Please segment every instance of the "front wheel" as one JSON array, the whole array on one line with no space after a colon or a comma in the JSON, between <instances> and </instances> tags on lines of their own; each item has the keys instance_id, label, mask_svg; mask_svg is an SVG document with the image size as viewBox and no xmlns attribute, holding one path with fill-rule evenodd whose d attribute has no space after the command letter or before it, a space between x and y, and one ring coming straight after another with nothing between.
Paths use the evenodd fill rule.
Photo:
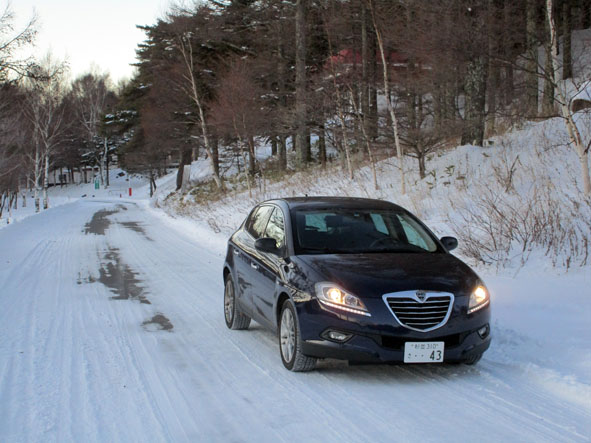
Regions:
<instances>
[{"instance_id":1,"label":"front wheel","mask_svg":"<svg viewBox=\"0 0 591 443\"><path fill-rule=\"evenodd\" d=\"M469 365L474 365L478 362L479 362L482 357L482 354L477 354L467 358L463 361L464 364Z\"/></svg>"},{"instance_id":2,"label":"front wheel","mask_svg":"<svg viewBox=\"0 0 591 443\"><path fill-rule=\"evenodd\" d=\"M301 346L301 340L300 333L294 306L291 300L286 300L282 307L279 326L279 340L280 352L283 364L288 370L296 372L303 372L313 370L318 359L306 356L302 353Z\"/></svg>"},{"instance_id":3,"label":"front wheel","mask_svg":"<svg viewBox=\"0 0 591 443\"><path fill-rule=\"evenodd\" d=\"M236 302L235 291L231 275L229 273L225 280L224 303L224 314L227 327L234 330L243 330L248 328L251 320L251 318L241 312L239 307Z\"/></svg>"}]
</instances>

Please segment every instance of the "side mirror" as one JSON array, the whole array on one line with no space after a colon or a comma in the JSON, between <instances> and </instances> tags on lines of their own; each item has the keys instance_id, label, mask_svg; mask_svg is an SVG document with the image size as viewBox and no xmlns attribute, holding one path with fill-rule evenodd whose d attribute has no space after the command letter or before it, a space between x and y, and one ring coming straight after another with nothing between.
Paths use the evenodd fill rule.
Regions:
<instances>
[{"instance_id":1,"label":"side mirror","mask_svg":"<svg viewBox=\"0 0 591 443\"><path fill-rule=\"evenodd\" d=\"M275 239L266 237L268 238L260 238L255 241L255 248L260 251L274 254L278 254L279 250Z\"/></svg>"},{"instance_id":2,"label":"side mirror","mask_svg":"<svg viewBox=\"0 0 591 443\"><path fill-rule=\"evenodd\" d=\"M454 249L458 246L458 241L455 237L445 236L440 239L441 242L448 252Z\"/></svg>"}]
</instances>

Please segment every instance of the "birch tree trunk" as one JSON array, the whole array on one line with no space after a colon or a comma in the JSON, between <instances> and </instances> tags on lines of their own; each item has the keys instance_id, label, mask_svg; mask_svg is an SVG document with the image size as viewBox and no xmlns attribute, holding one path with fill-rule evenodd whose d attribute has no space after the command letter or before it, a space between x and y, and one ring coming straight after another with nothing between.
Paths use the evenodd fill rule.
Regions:
<instances>
[{"instance_id":1,"label":"birch tree trunk","mask_svg":"<svg viewBox=\"0 0 591 443\"><path fill-rule=\"evenodd\" d=\"M388 67L381 33L377 25L373 4L372 0L368 0L368 4L372 15L372 21L376 35L377 42L382 64L383 71L384 93L386 99L388 111L392 122L392 128L400 170L401 186L401 194L406 194L403 152L401 146L398 133L398 125L391 99L388 76Z\"/></svg>"},{"instance_id":2,"label":"birch tree trunk","mask_svg":"<svg viewBox=\"0 0 591 443\"><path fill-rule=\"evenodd\" d=\"M546 74L554 69L552 57L552 43L550 39L551 32L549 28L549 23L545 19L546 41L544 46L545 50L545 65L544 70L546 75L544 77L544 85L542 105L542 109L543 117L548 118L554 115L554 102L555 104L554 90L555 82L554 75L550 76Z\"/></svg>"},{"instance_id":3,"label":"birch tree trunk","mask_svg":"<svg viewBox=\"0 0 591 443\"><path fill-rule=\"evenodd\" d=\"M179 38L179 48L185 64L186 70L184 77L187 81L189 85L188 89L190 97L197 107L198 109L199 121L201 128L204 141L204 146L207 153L215 182L218 189L222 189L223 185L220 176L216 172L217 169L214 163L214 159L207 127L202 100L197 87L195 76L192 45L190 41L184 42L184 35Z\"/></svg>"},{"instance_id":4,"label":"birch tree trunk","mask_svg":"<svg viewBox=\"0 0 591 443\"><path fill-rule=\"evenodd\" d=\"M35 212L39 213L40 209L40 187L41 171L42 167L40 149L37 143L35 150L35 159L34 164L35 162L34 179L34 192Z\"/></svg>"},{"instance_id":5,"label":"birch tree trunk","mask_svg":"<svg viewBox=\"0 0 591 443\"><path fill-rule=\"evenodd\" d=\"M553 0L546 0L546 11L549 31L550 33L550 45L552 57L552 68L549 73L551 81L554 86L554 94L560 106L560 112L565 122L566 127L570 142L574 146L579 158L583 184L583 193L588 196L591 195L591 181L589 167L588 153L583 142L581 134L574 120L573 115L569 107L569 101L563 88L557 83L557 74L559 67L559 62L558 43L556 26L553 14Z\"/></svg>"},{"instance_id":6,"label":"birch tree trunk","mask_svg":"<svg viewBox=\"0 0 591 443\"><path fill-rule=\"evenodd\" d=\"M46 149L44 155L44 170L43 193L43 208L44 210L48 209L48 188L49 168L50 158L49 153L49 149Z\"/></svg>"}]
</instances>

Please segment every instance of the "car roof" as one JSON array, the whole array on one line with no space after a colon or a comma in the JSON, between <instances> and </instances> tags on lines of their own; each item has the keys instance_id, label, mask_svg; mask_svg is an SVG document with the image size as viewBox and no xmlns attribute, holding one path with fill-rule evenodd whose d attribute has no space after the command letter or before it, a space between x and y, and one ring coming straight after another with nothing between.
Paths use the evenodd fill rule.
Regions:
<instances>
[{"instance_id":1,"label":"car roof","mask_svg":"<svg viewBox=\"0 0 591 443\"><path fill-rule=\"evenodd\" d=\"M403 208L393 203L387 201L375 199L348 197L316 196L309 197L293 197L271 200L268 202L281 201L286 203L290 210L299 209L326 209L331 208L364 209L391 209L404 210Z\"/></svg>"}]
</instances>

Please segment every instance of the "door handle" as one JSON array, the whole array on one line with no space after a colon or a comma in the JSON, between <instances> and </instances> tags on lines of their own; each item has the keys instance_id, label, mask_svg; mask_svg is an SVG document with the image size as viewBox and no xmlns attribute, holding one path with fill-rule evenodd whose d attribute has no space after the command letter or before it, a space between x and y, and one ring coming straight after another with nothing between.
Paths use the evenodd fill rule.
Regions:
<instances>
[{"instance_id":1,"label":"door handle","mask_svg":"<svg viewBox=\"0 0 591 443\"><path fill-rule=\"evenodd\" d=\"M259 266L253 262L251 262L251 267L256 270L260 269L259 268Z\"/></svg>"},{"instance_id":2,"label":"door handle","mask_svg":"<svg viewBox=\"0 0 591 443\"><path fill-rule=\"evenodd\" d=\"M236 249L233 250L234 255L238 255L241 253Z\"/></svg>"}]
</instances>

